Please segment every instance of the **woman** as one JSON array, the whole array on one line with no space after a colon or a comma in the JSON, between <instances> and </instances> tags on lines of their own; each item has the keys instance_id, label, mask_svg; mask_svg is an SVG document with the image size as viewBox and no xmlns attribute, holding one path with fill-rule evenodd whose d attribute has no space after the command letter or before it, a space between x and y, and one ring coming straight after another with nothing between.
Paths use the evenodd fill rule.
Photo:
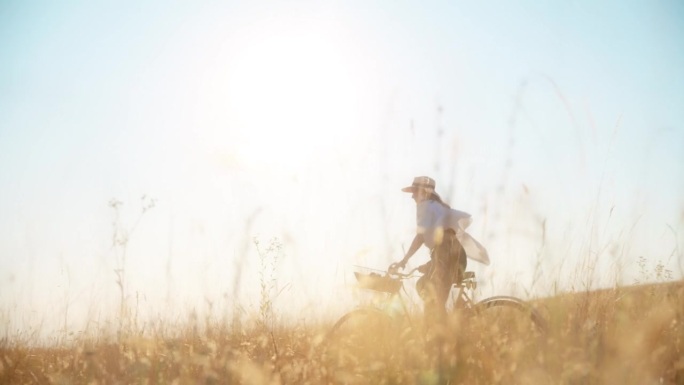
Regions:
<instances>
[{"instance_id":1,"label":"woman","mask_svg":"<svg viewBox=\"0 0 684 385\"><path fill-rule=\"evenodd\" d=\"M469 257L489 265L489 260L485 249L464 231L471 221L470 214L452 209L445 203L441 199L435 191L435 180L426 176L415 177L411 186L402 189L402 191L411 193L417 208L417 232L407 252L402 260L390 268L397 267L404 268L409 259L424 245L430 249L430 261L418 269L424 274L418 281L416 285L417 290L424 302L424 308L426 325L444 322L446 315L445 307L452 285L460 281L467 265L466 251L463 244L468 246Z\"/></svg>"}]
</instances>

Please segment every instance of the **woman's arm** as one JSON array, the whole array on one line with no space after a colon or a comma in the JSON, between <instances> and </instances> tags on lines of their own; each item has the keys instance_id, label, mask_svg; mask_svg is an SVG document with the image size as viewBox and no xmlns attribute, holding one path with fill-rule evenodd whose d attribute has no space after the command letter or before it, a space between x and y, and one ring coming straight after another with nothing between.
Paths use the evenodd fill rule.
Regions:
<instances>
[{"instance_id":1,"label":"woman's arm","mask_svg":"<svg viewBox=\"0 0 684 385\"><path fill-rule=\"evenodd\" d=\"M413 240L409 249L405 256L399 263L399 265L403 268L411 257L415 254L420 247L424 244L424 239L422 234L416 234L416 235Z\"/></svg>"}]
</instances>

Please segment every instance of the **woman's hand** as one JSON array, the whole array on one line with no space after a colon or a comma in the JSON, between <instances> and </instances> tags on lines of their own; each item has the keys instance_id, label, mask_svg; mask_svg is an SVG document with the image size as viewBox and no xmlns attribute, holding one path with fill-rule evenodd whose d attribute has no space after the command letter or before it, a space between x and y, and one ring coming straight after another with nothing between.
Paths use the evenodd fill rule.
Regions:
<instances>
[{"instance_id":1,"label":"woman's hand","mask_svg":"<svg viewBox=\"0 0 684 385\"><path fill-rule=\"evenodd\" d=\"M406 262L407 261L403 260L402 261L394 263L393 263L389 266L388 271L390 273L394 273L399 271L399 270L404 268L406 264Z\"/></svg>"}]
</instances>

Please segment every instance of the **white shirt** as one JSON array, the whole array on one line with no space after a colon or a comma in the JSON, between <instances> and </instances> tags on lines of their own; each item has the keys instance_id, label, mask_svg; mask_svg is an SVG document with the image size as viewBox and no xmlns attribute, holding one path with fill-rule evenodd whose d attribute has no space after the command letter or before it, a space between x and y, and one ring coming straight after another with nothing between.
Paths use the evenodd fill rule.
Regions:
<instances>
[{"instance_id":1,"label":"white shirt","mask_svg":"<svg viewBox=\"0 0 684 385\"><path fill-rule=\"evenodd\" d=\"M441 244L445 229L452 229L456 234L456 236L466 252L467 257L489 266L490 261L486 249L473 238L464 231L472 222L471 215L462 211L450 209L435 201L431 200L426 200L417 204L417 233L423 235L424 241L426 246L431 249Z\"/></svg>"}]
</instances>

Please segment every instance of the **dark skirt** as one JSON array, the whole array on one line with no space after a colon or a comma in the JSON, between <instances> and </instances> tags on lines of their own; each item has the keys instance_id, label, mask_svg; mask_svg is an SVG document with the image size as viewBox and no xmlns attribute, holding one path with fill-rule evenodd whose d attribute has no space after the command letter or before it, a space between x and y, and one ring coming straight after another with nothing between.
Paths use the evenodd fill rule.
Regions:
<instances>
[{"instance_id":1,"label":"dark skirt","mask_svg":"<svg viewBox=\"0 0 684 385\"><path fill-rule=\"evenodd\" d=\"M426 321L431 322L438 321L446 315L445 305L448 298L452 285L461 281L467 265L467 261L466 254L462 246L456 237L454 231L446 231L443 240L443 242L431 250L431 260L421 270L426 273L420 278L416 284L416 288L418 293L424 301Z\"/></svg>"}]
</instances>

